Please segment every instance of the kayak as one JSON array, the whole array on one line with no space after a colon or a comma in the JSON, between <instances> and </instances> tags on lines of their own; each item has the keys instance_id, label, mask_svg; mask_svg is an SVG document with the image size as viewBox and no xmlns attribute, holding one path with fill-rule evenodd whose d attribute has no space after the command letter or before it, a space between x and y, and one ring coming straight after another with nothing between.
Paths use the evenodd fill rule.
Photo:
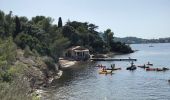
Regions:
<instances>
[{"instance_id":1,"label":"kayak","mask_svg":"<svg viewBox=\"0 0 170 100\"><path fill-rule=\"evenodd\" d=\"M163 67L162 69L166 71L167 70L169 70L169 68Z\"/></svg>"},{"instance_id":2,"label":"kayak","mask_svg":"<svg viewBox=\"0 0 170 100\"><path fill-rule=\"evenodd\" d=\"M121 70L121 68L117 68L111 69L113 68L107 68L107 70Z\"/></svg>"},{"instance_id":3,"label":"kayak","mask_svg":"<svg viewBox=\"0 0 170 100\"><path fill-rule=\"evenodd\" d=\"M99 74L112 74L112 70L104 70L106 71L101 70L100 69Z\"/></svg>"},{"instance_id":4,"label":"kayak","mask_svg":"<svg viewBox=\"0 0 170 100\"><path fill-rule=\"evenodd\" d=\"M136 70L136 64L135 66L133 62L131 62L131 66L126 68L126 70Z\"/></svg>"},{"instance_id":5,"label":"kayak","mask_svg":"<svg viewBox=\"0 0 170 100\"><path fill-rule=\"evenodd\" d=\"M157 71L166 71L170 69L168 68L162 67L164 68L157 68Z\"/></svg>"},{"instance_id":6,"label":"kayak","mask_svg":"<svg viewBox=\"0 0 170 100\"><path fill-rule=\"evenodd\" d=\"M146 71L156 71L158 69L156 68L146 68Z\"/></svg>"},{"instance_id":7,"label":"kayak","mask_svg":"<svg viewBox=\"0 0 170 100\"><path fill-rule=\"evenodd\" d=\"M149 62L147 65L153 66L153 64L149 64Z\"/></svg>"},{"instance_id":8,"label":"kayak","mask_svg":"<svg viewBox=\"0 0 170 100\"><path fill-rule=\"evenodd\" d=\"M136 66L129 66L131 67L127 67L126 70L136 70Z\"/></svg>"},{"instance_id":9,"label":"kayak","mask_svg":"<svg viewBox=\"0 0 170 100\"><path fill-rule=\"evenodd\" d=\"M147 68L146 71L166 71L170 69L164 67L162 68Z\"/></svg>"},{"instance_id":10,"label":"kayak","mask_svg":"<svg viewBox=\"0 0 170 100\"><path fill-rule=\"evenodd\" d=\"M165 70L161 68L157 68L156 71L165 71Z\"/></svg>"},{"instance_id":11,"label":"kayak","mask_svg":"<svg viewBox=\"0 0 170 100\"><path fill-rule=\"evenodd\" d=\"M140 65L137 67L144 68L150 68L148 67L150 66Z\"/></svg>"}]
</instances>

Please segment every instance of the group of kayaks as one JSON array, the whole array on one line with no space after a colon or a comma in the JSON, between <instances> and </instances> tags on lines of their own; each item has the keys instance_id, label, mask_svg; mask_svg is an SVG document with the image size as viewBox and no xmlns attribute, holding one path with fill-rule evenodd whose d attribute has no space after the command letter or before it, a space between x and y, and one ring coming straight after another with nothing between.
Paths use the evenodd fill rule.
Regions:
<instances>
[{"instance_id":1,"label":"group of kayaks","mask_svg":"<svg viewBox=\"0 0 170 100\"><path fill-rule=\"evenodd\" d=\"M113 74L113 71L117 70L121 70L121 68L115 68L115 64L113 64L112 63L111 68L106 68L106 66L100 65L95 66L99 68L99 74Z\"/></svg>"},{"instance_id":2,"label":"group of kayaks","mask_svg":"<svg viewBox=\"0 0 170 100\"><path fill-rule=\"evenodd\" d=\"M169 68L164 67L160 68L156 68L152 67L150 67L154 65L148 62L145 66L145 64L141 66L138 66L138 67L146 69L146 71L165 71L170 70Z\"/></svg>"},{"instance_id":3,"label":"group of kayaks","mask_svg":"<svg viewBox=\"0 0 170 100\"><path fill-rule=\"evenodd\" d=\"M170 70L170 69L165 67L161 68L154 68L150 66L152 66L154 65L148 62L147 64L137 66L133 64L135 63L131 62L131 66L127 67L126 70L131 70L132 71L137 69L137 67L145 69L147 71L165 71ZM95 66L99 68L99 72L98 70L99 74L112 74L113 72L113 71L117 70L121 70L121 68L116 68L114 63L113 65L112 63L111 68L106 68L106 66L100 65Z\"/></svg>"}]
</instances>

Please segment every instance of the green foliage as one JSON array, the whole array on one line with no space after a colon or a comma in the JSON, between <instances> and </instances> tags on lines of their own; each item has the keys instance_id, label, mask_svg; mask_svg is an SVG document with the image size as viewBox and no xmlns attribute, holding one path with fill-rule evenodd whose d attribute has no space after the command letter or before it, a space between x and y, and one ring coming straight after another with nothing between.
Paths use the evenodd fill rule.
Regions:
<instances>
[{"instance_id":1,"label":"green foliage","mask_svg":"<svg viewBox=\"0 0 170 100\"><path fill-rule=\"evenodd\" d=\"M95 30L99 27L94 24L89 23L85 22L69 21L63 26L61 17L59 18L58 25L52 24L53 20L51 17L40 16L36 16L29 20L25 17L13 16L11 11L7 14L0 10L0 82L1 80L0 87L0 95L1 99L6 100L25 100L36 99L27 95L28 93L28 82L22 77L24 77L22 73L28 69L21 64L17 64L16 59L16 54L17 48L15 44L16 43L18 47L25 50L24 55L25 57L29 57L30 55L50 56L49 58L44 61L50 70L56 71L55 61L56 63L61 56L62 56L64 51L69 47L79 45L84 47L89 48L91 53L106 53L114 51L124 53L128 53L133 52L131 48L127 45L123 43L118 42L114 42L114 38L113 37L114 33L109 29L108 29L102 34Z\"/></svg>"},{"instance_id":2,"label":"green foliage","mask_svg":"<svg viewBox=\"0 0 170 100\"><path fill-rule=\"evenodd\" d=\"M65 47L66 49L70 43L70 41L66 38L61 35L60 35L54 40L56 41L52 41L54 42L50 45L50 56L56 61L58 61L58 59L61 55L62 57L62 53Z\"/></svg>"},{"instance_id":3,"label":"green foliage","mask_svg":"<svg viewBox=\"0 0 170 100\"><path fill-rule=\"evenodd\" d=\"M32 98L32 96L30 95L28 95L29 89L28 81L27 81L23 78L18 78L16 77L14 81L10 83L2 82L0 84L0 96L1 100L31 100Z\"/></svg>"},{"instance_id":4,"label":"green foliage","mask_svg":"<svg viewBox=\"0 0 170 100\"><path fill-rule=\"evenodd\" d=\"M76 45L79 43L77 43L79 39L79 35L76 33L75 29L71 26L64 26L62 29L61 34L62 32L63 36L69 39L71 43L71 45Z\"/></svg>"},{"instance_id":5,"label":"green foliage","mask_svg":"<svg viewBox=\"0 0 170 100\"><path fill-rule=\"evenodd\" d=\"M15 27L14 29L15 24L12 22L14 21L12 15L12 11L9 12L9 14L5 15L4 12L0 11L0 35L3 39L5 37L11 36L14 31Z\"/></svg>"},{"instance_id":6,"label":"green foliage","mask_svg":"<svg viewBox=\"0 0 170 100\"><path fill-rule=\"evenodd\" d=\"M0 35L2 38L4 34L5 36L4 24L5 26L5 16L4 12L0 11Z\"/></svg>"},{"instance_id":7,"label":"green foliage","mask_svg":"<svg viewBox=\"0 0 170 100\"><path fill-rule=\"evenodd\" d=\"M7 57L6 58L7 59L5 59L7 63L6 63L2 65L1 63L0 68L0 96L1 100L31 100L32 98L32 96L30 95L28 95L28 93L30 90L29 86L29 82L27 81L23 75L24 71L27 70L25 66L22 64L17 64L15 65L11 64L11 60L7 60L9 59L8 57L13 57L12 55ZM5 53L8 53L4 51L3 51L1 47L0 49ZM14 50L11 48L7 48L10 50ZM7 44L5 45L11 44L7 42ZM3 56L7 55L5 54L3 55L1 56ZM10 41L10 40L11 39L7 40ZM2 60L2 59L0 60L1 62ZM16 51L15 49L14 51ZM13 51L9 51L11 52ZM2 45L1 46L2 48Z\"/></svg>"},{"instance_id":8,"label":"green foliage","mask_svg":"<svg viewBox=\"0 0 170 100\"><path fill-rule=\"evenodd\" d=\"M55 62L53 59L48 57L49 58L44 59L45 64L47 65L49 70L56 71Z\"/></svg>"},{"instance_id":9,"label":"green foliage","mask_svg":"<svg viewBox=\"0 0 170 100\"><path fill-rule=\"evenodd\" d=\"M1 100L31 100L32 98L33 97L28 95L29 89L29 82L24 79L23 74L24 70L27 68L20 64L13 65L16 59L16 46L13 41L12 37L8 37L10 38L1 39L0 37L0 96Z\"/></svg>"},{"instance_id":10,"label":"green foliage","mask_svg":"<svg viewBox=\"0 0 170 100\"><path fill-rule=\"evenodd\" d=\"M0 67L1 66L3 66L5 64L5 65L9 65L11 62L15 61L16 51L16 47L14 43L13 42L12 38L10 37L11 38L7 38L4 40L0 39L0 62L5 62L7 63L2 64L4 63L1 63Z\"/></svg>"},{"instance_id":11,"label":"green foliage","mask_svg":"<svg viewBox=\"0 0 170 100\"><path fill-rule=\"evenodd\" d=\"M114 33L110 30L112 29L108 29L104 32L103 36L105 43L106 41L107 46L110 46L113 42L113 35Z\"/></svg>"},{"instance_id":12,"label":"green foliage","mask_svg":"<svg viewBox=\"0 0 170 100\"><path fill-rule=\"evenodd\" d=\"M12 40L11 36L10 38L6 38L5 40L0 39L0 79L3 81L7 81L7 82L11 80L11 75L12 74L8 73L9 68L10 70L11 64L15 61L16 57L15 59L16 55L16 47Z\"/></svg>"},{"instance_id":13,"label":"green foliage","mask_svg":"<svg viewBox=\"0 0 170 100\"><path fill-rule=\"evenodd\" d=\"M36 24L40 21L44 20L45 18L45 16L35 16L37 17L33 17L32 20L33 23Z\"/></svg>"},{"instance_id":14,"label":"green foliage","mask_svg":"<svg viewBox=\"0 0 170 100\"><path fill-rule=\"evenodd\" d=\"M26 46L24 50L24 57L28 58L29 56L33 56L33 54L30 49L29 46Z\"/></svg>"},{"instance_id":15,"label":"green foliage","mask_svg":"<svg viewBox=\"0 0 170 100\"><path fill-rule=\"evenodd\" d=\"M124 53L133 53L134 52L130 47L130 46L125 44L125 43L118 42L114 42L111 46L111 50L114 51Z\"/></svg>"},{"instance_id":16,"label":"green foliage","mask_svg":"<svg viewBox=\"0 0 170 100\"><path fill-rule=\"evenodd\" d=\"M36 95L36 93L33 93L32 98L32 100L41 100L39 96Z\"/></svg>"},{"instance_id":17,"label":"green foliage","mask_svg":"<svg viewBox=\"0 0 170 100\"><path fill-rule=\"evenodd\" d=\"M89 48L91 53L106 53L111 51L122 52L122 53L127 52L131 52L131 48L130 47L125 45L126 44L120 44L116 42L114 42L114 38L113 37L114 33L109 29L108 29L101 34L95 30L99 27L94 24L86 22L68 21L65 26L62 24L62 20L60 16L58 22L58 28L56 24L52 24L53 20L51 17L40 16L36 16L29 20L25 17L13 17L11 12L5 16L4 12L0 11L0 29L1 37L5 37L12 36L11 34L13 33L13 37L15 42L20 48L25 49L26 46L30 46L29 47L31 51L34 50L38 52L36 53L45 56L49 56L56 60L61 56L62 56L63 51L69 47L77 45L83 46Z\"/></svg>"}]
</instances>

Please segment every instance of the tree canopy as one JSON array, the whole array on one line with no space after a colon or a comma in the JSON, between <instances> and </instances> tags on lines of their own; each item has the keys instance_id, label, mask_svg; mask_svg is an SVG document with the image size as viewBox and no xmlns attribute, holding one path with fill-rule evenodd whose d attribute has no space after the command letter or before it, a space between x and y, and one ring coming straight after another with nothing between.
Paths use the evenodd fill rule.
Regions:
<instances>
[{"instance_id":1,"label":"tree canopy","mask_svg":"<svg viewBox=\"0 0 170 100\"><path fill-rule=\"evenodd\" d=\"M67 21L65 25L63 25L61 16L58 20L58 25L51 23L54 21L51 17L39 16L32 17L31 21L30 19L29 21L27 17L21 16L22 17L17 16L13 16L11 11L9 14L6 14L2 11L0 11L0 34L1 38L6 38L12 36L14 41L17 45L19 47L23 49L28 46L29 46L30 50L35 50L41 55L45 55L50 56L56 60L57 62L58 57L61 56L62 52L69 47L78 45L83 46L89 48L90 52L93 53L104 53L116 51L116 52L129 53L133 52L131 48L127 45L123 43L118 42L114 42L113 34L114 36L114 34L111 29L107 29L106 31L102 32L95 31L99 28L94 24L86 22L71 21Z\"/></svg>"}]
</instances>

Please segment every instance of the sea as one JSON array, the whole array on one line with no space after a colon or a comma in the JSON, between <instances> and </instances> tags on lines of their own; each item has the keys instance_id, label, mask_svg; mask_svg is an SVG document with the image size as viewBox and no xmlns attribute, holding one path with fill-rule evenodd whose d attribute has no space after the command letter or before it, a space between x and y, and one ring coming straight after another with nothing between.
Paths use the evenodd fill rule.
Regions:
<instances>
[{"instance_id":1,"label":"sea","mask_svg":"<svg viewBox=\"0 0 170 100\"><path fill-rule=\"evenodd\" d=\"M53 81L50 87L44 89L45 93L41 99L48 100L170 100L170 83L167 81L170 80L170 71L159 71L161 72L153 71L147 71L144 69L137 67L137 69L133 71L126 70L127 67L129 67L131 62L127 61L90 61L86 62L82 62L70 68L63 69L63 74L61 78ZM133 58L138 60L133 63L137 66L146 64L149 62L153 64L152 68L160 68L165 67L170 68L170 43L158 43L153 45L152 43L153 47L149 47L150 44L131 44L132 49L137 51L130 54L114 55L111 57L116 58ZM119 67L122 69L113 72L113 74L99 74L97 64L101 64L110 69L111 64L115 64L115 67Z\"/></svg>"}]
</instances>

